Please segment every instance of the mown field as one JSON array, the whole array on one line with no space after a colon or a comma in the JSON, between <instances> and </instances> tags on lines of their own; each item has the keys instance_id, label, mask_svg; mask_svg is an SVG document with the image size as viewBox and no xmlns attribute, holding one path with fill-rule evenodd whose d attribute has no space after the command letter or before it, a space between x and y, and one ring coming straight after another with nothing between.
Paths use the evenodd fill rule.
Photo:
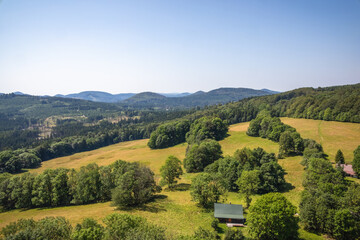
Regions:
<instances>
[{"instance_id":1,"label":"mown field","mask_svg":"<svg viewBox=\"0 0 360 240\"><path fill-rule=\"evenodd\" d=\"M38 219L48 216L63 216L70 220L73 225L80 222L84 217L91 217L100 220L109 214L114 212L134 214L145 217L150 221L166 228L168 236L182 234L192 234L198 226L209 228L212 220L212 212L208 212L197 207L195 203L191 201L190 191L188 190L193 174L185 174L180 182L179 189L173 192L164 189L154 201L143 207L127 210L117 210L110 202L85 205L43 209L17 210L6 212L0 214L0 228L20 218L31 218ZM94 162L100 165L107 165L119 159L130 161L137 161L150 167L155 173L159 181L159 169L164 163L168 155L174 155L181 159L185 157L186 144L182 144L166 149L152 150L147 147L147 140L136 140L138 141L124 142L92 151L80 153L44 162L41 167L30 172L41 172L48 168L79 168L84 165ZM283 118L284 122L295 127L304 138L312 138L322 143L325 151L330 157L334 156L339 147L343 150L346 159L348 163L353 150L360 144L360 139L354 138L360 134L360 124L354 124ZM231 125L228 137L220 142L225 155L232 155L235 150L245 147L253 148L261 147L270 152L278 153L278 144L265 139L250 137L245 134L249 123ZM292 185L292 189L283 193L292 203L298 206L300 199L300 194L302 190L302 179L304 172L303 168L300 164L301 157L292 157L279 160L279 164L286 170L286 181ZM237 193L229 193L227 202L245 204ZM300 234L303 239L323 239L323 237L300 230ZM256 195L252 201L256 201Z\"/></svg>"}]
</instances>

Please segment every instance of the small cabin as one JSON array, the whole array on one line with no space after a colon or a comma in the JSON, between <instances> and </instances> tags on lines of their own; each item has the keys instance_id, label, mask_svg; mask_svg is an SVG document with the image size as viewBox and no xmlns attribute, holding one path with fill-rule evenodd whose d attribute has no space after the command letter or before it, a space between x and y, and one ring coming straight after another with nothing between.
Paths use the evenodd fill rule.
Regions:
<instances>
[{"instance_id":1,"label":"small cabin","mask_svg":"<svg viewBox=\"0 0 360 240\"><path fill-rule=\"evenodd\" d=\"M219 219L220 222L225 223L238 223L242 224L246 221L243 215L243 207L242 205L234 204L228 204L214 203L214 217L218 219Z\"/></svg>"}]
</instances>

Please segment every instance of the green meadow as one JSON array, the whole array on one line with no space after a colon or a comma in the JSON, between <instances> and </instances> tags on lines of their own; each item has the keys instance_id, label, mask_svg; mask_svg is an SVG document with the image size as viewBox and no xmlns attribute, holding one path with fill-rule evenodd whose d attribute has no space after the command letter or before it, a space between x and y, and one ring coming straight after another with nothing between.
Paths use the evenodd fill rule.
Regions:
<instances>
[{"instance_id":1,"label":"green meadow","mask_svg":"<svg viewBox=\"0 0 360 240\"><path fill-rule=\"evenodd\" d=\"M31 218L38 219L48 216L64 216L74 225L86 217L90 217L100 220L109 214L116 212L133 214L145 217L151 222L166 228L167 235L172 236L182 234L191 234L200 226L209 229L212 219L212 212L201 209L191 200L189 188L193 174L183 174L176 191L163 190L154 201L149 203L142 207L125 210L119 210L112 206L110 202L53 208L22 210L16 210L0 213L0 228L15 220L22 218ZM96 163L100 165L107 165L119 159L132 162L136 161L148 166L154 171L158 181L160 168L165 162L167 156L173 155L181 159L185 157L186 144L181 144L167 149L153 150L147 147L147 140L138 140L117 144L87 152L80 153L43 162L41 168L30 170L30 172L41 172L49 168L79 168L90 163ZM283 122L296 128L303 138L310 138L314 139L322 144L325 152L329 155L329 159L333 161L336 151L340 148L343 152L347 162L352 162L352 152L360 143L360 124L318 121L314 120L282 118ZM262 147L268 152L278 153L278 144L266 139L250 137L245 134L249 123L241 123L230 126L229 136L220 142L225 155L231 155L238 149L245 147L251 148ZM279 159L279 163L286 171L285 180L292 185L292 189L283 193L294 205L298 206L300 201L300 194L303 189L302 182L304 170L300 164L301 156ZM245 204L237 193L229 193L226 202ZM324 238L300 229L300 236L304 239L324 239ZM259 197L255 195L253 202Z\"/></svg>"}]
</instances>

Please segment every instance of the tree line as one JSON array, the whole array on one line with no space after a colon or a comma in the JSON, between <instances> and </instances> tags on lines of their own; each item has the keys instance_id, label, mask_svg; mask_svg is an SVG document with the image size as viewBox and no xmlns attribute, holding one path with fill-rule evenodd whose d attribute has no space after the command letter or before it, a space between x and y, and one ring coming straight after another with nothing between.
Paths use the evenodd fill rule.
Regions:
<instances>
[{"instance_id":1,"label":"tree line","mask_svg":"<svg viewBox=\"0 0 360 240\"><path fill-rule=\"evenodd\" d=\"M354 182L345 179L345 174L340 166L334 168L318 144L310 142L305 149L302 163L305 167L306 171L305 178L303 182L304 190L301 196L301 200L299 208L301 221L306 230L319 233L324 233L329 235L335 239L343 240L348 239L356 239L360 237L360 185Z\"/></svg>"},{"instance_id":2,"label":"tree line","mask_svg":"<svg viewBox=\"0 0 360 240\"><path fill-rule=\"evenodd\" d=\"M84 166L78 170L61 168L57 169L48 169L40 174L25 173L20 176L14 176L8 175L5 179L1 179L0 188L0 200L1 206L5 209L27 208L64 206L72 204L85 204L113 200L115 204L120 207L134 206L143 204L153 198L155 193L161 190L154 180L154 173L147 167L142 166L137 163L131 163L119 160L108 166L99 166L95 163Z\"/></svg>"}]
</instances>

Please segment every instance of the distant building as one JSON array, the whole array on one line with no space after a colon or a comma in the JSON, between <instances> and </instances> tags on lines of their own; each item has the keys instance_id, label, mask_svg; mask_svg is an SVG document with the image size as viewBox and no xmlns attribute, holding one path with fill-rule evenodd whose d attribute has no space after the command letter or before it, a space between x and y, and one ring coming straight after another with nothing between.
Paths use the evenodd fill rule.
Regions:
<instances>
[{"instance_id":1,"label":"distant building","mask_svg":"<svg viewBox=\"0 0 360 240\"><path fill-rule=\"evenodd\" d=\"M245 222L245 219L243 215L243 207L242 205L234 204L226 204L214 203L214 217L219 219L220 222L227 223L241 223L241 224Z\"/></svg>"},{"instance_id":2,"label":"distant building","mask_svg":"<svg viewBox=\"0 0 360 240\"><path fill-rule=\"evenodd\" d=\"M340 166L346 174L348 176L352 177L356 177L355 171L353 170L352 165L342 164L340 164Z\"/></svg>"}]
</instances>

